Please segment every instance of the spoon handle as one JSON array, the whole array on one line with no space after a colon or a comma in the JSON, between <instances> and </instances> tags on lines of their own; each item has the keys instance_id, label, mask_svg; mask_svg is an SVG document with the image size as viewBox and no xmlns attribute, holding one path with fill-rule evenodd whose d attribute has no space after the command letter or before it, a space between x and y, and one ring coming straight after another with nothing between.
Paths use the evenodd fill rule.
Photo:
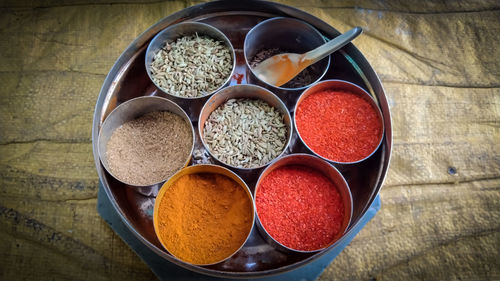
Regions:
<instances>
[{"instance_id":1,"label":"spoon handle","mask_svg":"<svg viewBox=\"0 0 500 281\"><path fill-rule=\"evenodd\" d=\"M313 64L334 52L342 47L351 41L363 32L361 27L356 27L338 36L326 43L310 51L305 54L304 60L309 60Z\"/></svg>"}]
</instances>

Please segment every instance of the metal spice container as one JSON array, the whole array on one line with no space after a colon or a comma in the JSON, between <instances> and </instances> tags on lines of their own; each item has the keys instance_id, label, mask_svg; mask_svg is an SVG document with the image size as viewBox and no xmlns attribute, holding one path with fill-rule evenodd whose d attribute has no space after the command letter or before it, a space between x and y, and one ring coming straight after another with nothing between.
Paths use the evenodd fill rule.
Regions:
<instances>
[{"instance_id":1,"label":"metal spice container","mask_svg":"<svg viewBox=\"0 0 500 281\"><path fill-rule=\"evenodd\" d=\"M118 180L130 186L138 186L138 185L116 176L112 171L108 162L107 153L108 146L107 145L114 131L125 123L140 117L145 114L157 111L167 111L175 114L181 117L189 127L191 131L191 138L187 140L190 148L184 157L184 167L188 165L191 159L191 155L194 147L194 130L190 121L186 113L177 105L171 101L161 97L138 97L122 104L113 110L106 119L102 125L99 135L98 142L98 147L99 157L105 169ZM168 177L164 178L157 182L142 186L143 187L154 186L166 180L170 175ZM176 132L166 132L168 135Z\"/></svg>"},{"instance_id":2,"label":"metal spice container","mask_svg":"<svg viewBox=\"0 0 500 281\"><path fill-rule=\"evenodd\" d=\"M292 126L290 114L281 100L271 92L259 86L253 85L236 85L222 89L211 97L206 103L201 111L198 124L198 132L205 148L217 161L230 168L246 172L262 168L274 159L282 155L287 148L291 140L292 132ZM228 103L235 103L232 99L256 99L268 104L267 108L273 107L279 114L283 121L286 129L285 134L282 138L276 134L271 134L277 139L265 139L261 138L263 133L260 127L251 132L247 129L237 128L237 131L225 131L221 130L215 133L215 140L212 135L210 141L205 135L207 131L205 126L212 126L212 130L218 129L211 122L212 115L217 111L219 107ZM241 164L247 160L239 161L235 158L231 159L231 153L215 153L212 141L219 143L237 141L242 139L242 134L251 134L253 133L259 134L259 137L252 137L253 140L250 144L242 145L246 147L254 147L253 153L261 158L263 154L267 154L272 145L275 148L274 144L279 143L282 147L280 151L273 154L272 158L262 162L257 161L250 165ZM231 119L234 112L230 112L227 116L220 116L220 120L215 120L215 122L221 122L224 127L231 127ZM250 123L254 119L258 121L258 116L247 115L242 121L246 120ZM280 130L270 125L269 130ZM229 111L240 110L237 106ZM242 156L240 153L234 157ZM268 113L262 112L263 115ZM238 150L238 147L233 148ZM275 114L270 112L269 114Z\"/></svg>"},{"instance_id":3,"label":"metal spice container","mask_svg":"<svg viewBox=\"0 0 500 281\"><path fill-rule=\"evenodd\" d=\"M149 77L156 87L163 92L165 97L175 102L183 108L193 120L197 119L201 108L210 95L227 85L228 85L236 65L236 59L233 46L228 38L218 29L210 25L198 22L183 22L168 27L158 33L149 44L146 51L145 60L146 71ZM197 96L180 96L172 89L165 89L158 81L153 73L153 69L152 65L156 55L165 48L170 48L170 44L174 44L178 40L185 40L187 37L206 38L212 39L228 50L231 61L229 65L230 68L225 78L215 77L216 72L221 72L221 67L226 67L227 64L219 65L226 59L219 56L221 46L215 46L211 49L208 48L200 49L204 52L209 52L212 56L213 60L193 61L191 65L181 62L176 66L164 71L172 79L178 80L180 87L192 87L198 89L201 84L205 84L209 81L217 80L220 85L201 95ZM186 68L199 66L202 67L207 66L214 71L212 73L205 68L205 75L200 76L193 70L184 71ZM188 48L182 52L194 54L202 47L195 44L182 44L183 48ZM194 56L174 54L173 60L190 60Z\"/></svg>"},{"instance_id":4,"label":"metal spice container","mask_svg":"<svg viewBox=\"0 0 500 281\"><path fill-rule=\"evenodd\" d=\"M353 205L351 192L348 184L342 175L334 166L319 158L308 154L297 153L282 157L269 165L260 175L256 184L253 194L255 202L258 192L258 188L263 179L273 171L281 167L289 165L298 165L310 167L320 172L330 180L336 187L341 196L344 207L344 217L339 231L336 236L332 239L331 243L323 248L311 251L304 251L293 249L282 244L273 238L267 231L260 221L258 209L256 209L256 224L259 231L265 238L267 242L273 245L278 249L287 253L313 253L318 252L336 243L338 240L345 232L350 223L352 215L352 205Z\"/></svg>"},{"instance_id":5,"label":"metal spice container","mask_svg":"<svg viewBox=\"0 0 500 281\"><path fill-rule=\"evenodd\" d=\"M326 66L326 73L321 79L343 79L359 85L373 96L382 112L385 131L382 143L377 151L364 161L347 166L341 173L349 184L352 196L352 214L350 226L338 242L321 251L313 253L287 252L278 249L264 239L257 229L253 230L245 244L235 255L220 263L208 266L199 266L183 262L170 254L163 248L154 231L152 214L155 201L155 193L146 195L134 188L116 180L108 173L99 159L98 146L99 130L109 112L121 104L137 96L161 96L175 101L187 111L192 123L198 127L199 134L208 115L197 114L208 99L215 98L216 94L198 99L189 99L172 96L159 89L151 80L145 68L146 50L154 37L161 31L185 22L198 22L211 25L223 32L235 49L236 64L228 84L258 84L270 89L281 98L291 112L302 89L281 90L272 88L256 81L247 63L244 44L246 34L260 23L275 17L286 17L307 23L319 32L322 44L326 38L334 38L340 34L336 29L320 19L298 9L281 4L263 1L256 5L251 0L234 1L225 0L205 3L184 9L166 17L148 29L134 40L117 60L104 82L95 108L93 128L93 146L96 169L106 195L126 226L139 241L141 247L147 247L166 262L170 262L191 271L223 278L257 278L275 275L293 270L323 257L334 249L339 250L349 236L357 231L360 222L379 192L388 169L392 146L392 134L389 107L382 85L375 72L360 51L351 43L330 56L336 65ZM214 159L210 156L199 135L195 139L196 150L200 151L193 154L193 164L210 163ZM239 169L225 165L242 178L252 191L259 173L262 169ZM290 144L283 154L300 152L292 144L300 142L296 133L292 131L288 140ZM268 36L262 43L278 41L275 37ZM296 29L295 25L284 25L284 30ZM197 125L198 117L205 118L201 123ZM246 172L254 172L251 176L245 178ZM207 103L205 107L218 107ZM218 104L225 102L223 98Z\"/></svg>"},{"instance_id":6,"label":"metal spice container","mask_svg":"<svg viewBox=\"0 0 500 281\"><path fill-rule=\"evenodd\" d=\"M300 134L300 133L297 129L297 134L300 140L294 144L297 150L304 150L313 154L333 164L340 165L349 165L358 163L370 158L378 149L382 142L384 134L384 126L382 113L372 96L360 87L350 82L341 80L324 80L306 89L299 97L295 106L294 115L294 127L297 128L296 120L297 116L297 109L303 100L312 94L323 91L328 90L345 91L356 95L362 98L369 103L378 116L377 115L381 128L380 135L377 136L378 144L368 156L353 162L342 162L329 159L313 150L304 140Z\"/></svg>"},{"instance_id":7,"label":"metal spice container","mask_svg":"<svg viewBox=\"0 0 500 281\"><path fill-rule=\"evenodd\" d=\"M295 102L301 92L315 82L319 81L325 75L329 68L330 64L330 56L328 56L312 66L308 67L308 71L312 76L312 83L296 88L287 88L286 85L279 87L269 84L259 79L253 72L251 64L257 54L263 51L277 49L294 53L305 53L327 42L317 29L303 21L291 18L277 17L263 21L256 25L247 33L244 43L244 55L247 66L250 70L249 81L262 86L272 91L279 97L284 100L289 110L294 110Z\"/></svg>"},{"instance_id":8,"label":"metal spice container","mask_svg":"<svg viewBox=\"0 0 500 281\"><path fill-rule=\"evenodd\" d=\"M240 250L249 238L254 226L255 218L255 206L252 195L247 185L237 174L226 168L220 166L208 164L202 164L187 167L181 170L174 175L166 182L164 184L160 190L156 198L153 215L154 230L162 245L168 250L166 241L162 241L161 228L159 227L160 205L166 193L173 184L180 178L187 175L206 173L222 175L231 179L239 185L244 191L248 195L248 199L251 203L251 211L248 215L251 222L251 226L241 246L233 252L220 260L217 261L210 264L201 264L206 265L216 264L228 259Z\"/></svg>"}]
</instances>

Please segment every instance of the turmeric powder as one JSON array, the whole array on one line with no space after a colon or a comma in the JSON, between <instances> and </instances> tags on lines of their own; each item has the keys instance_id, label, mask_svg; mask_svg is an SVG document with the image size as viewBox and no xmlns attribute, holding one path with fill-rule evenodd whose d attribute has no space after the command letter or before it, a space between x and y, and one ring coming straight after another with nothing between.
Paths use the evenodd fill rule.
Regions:
<instances>
[{"instance_id":1,"label":"turmeric powder","mask_svg":"<svg viewBox=\"0 0 500 281\"><path fill-rule=\"evenodd\" d=\"M159 235L164 246L170 253L181 260L194 264L203 265L216 263L223 260L231 255L240 248L245 241L252 227L253 221L253 205L251 199L243 188L233 180L223 175L204 173L188 174L181 177L166 190L158 209L157 223Z\"/></svg>"}]
</instances>

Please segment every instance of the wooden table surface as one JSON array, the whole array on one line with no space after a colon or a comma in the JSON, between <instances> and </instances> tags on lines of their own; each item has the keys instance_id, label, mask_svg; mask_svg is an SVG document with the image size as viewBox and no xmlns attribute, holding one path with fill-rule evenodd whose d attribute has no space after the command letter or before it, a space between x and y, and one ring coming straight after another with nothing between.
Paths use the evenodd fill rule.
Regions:
<instances>
[{"instance_id":1,"label":"wooden table surface","mask_svg":"<svg viewBox=\"0 0 500 281\"><path fill-rule=\"evenodd\" d=\"M466 1L341 1L295 0L282 2L315 15L343 32L356 25L363 27L365 33L354 42L380 76L391 105L394 143L390 170L381 193L382 209L326 270L320 280L500 280L500 2L492 0ZM155 276L98 215L96 209L98 182L92 153L91 128L94 107L101 85L114 62L133 39L161 18L198 2L184 1L156 2L113 1L90 4L85 1L13 1L0 2L0 280L152 280Z\"/></svg>"}]
</instances>

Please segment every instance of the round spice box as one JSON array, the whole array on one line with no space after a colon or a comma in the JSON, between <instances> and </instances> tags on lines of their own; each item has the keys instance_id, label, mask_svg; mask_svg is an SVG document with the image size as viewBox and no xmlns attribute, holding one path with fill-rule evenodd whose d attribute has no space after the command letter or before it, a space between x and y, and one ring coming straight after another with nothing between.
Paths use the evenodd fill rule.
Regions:
<instances>
[{"instance_id":1,"label":"round spice box","mask_svg":"<svg viewBox=\"0 0 500 281\"><path fill-rule=\"evenodd\" d=\"M145 60L146 71L153 84L164 93L167 98L173 100L186 110L191 118L196 119L202 106L209 96L228 84L235 68L236 62L235 52L230 40L218 29L208 24L197 22L183 22L168 27L158 33L149 44L146 51Z\"/></svg>"},{"instance_id":2,"label":"round spice box","mask_svg":"<svg viewBox=\"0 0 500 281\"><path fill-rule=\"evenodd\" d=\"M250 30L267 20L284 17L308 24L321 35L320 41L330 40L341 34L338 30L317 18L298 9L277 3L263 1L256 5L250 0L234 1L222 1L203 3L177 12L161 20L142 33L129 45L116 62L103 83L95 109L92 135L93 147L96 168L105 196L109 198L110 208L114 209L131 234L137 238L139 250L149 249L156 258L152 269L171 263L194 272L221 278L253 279L274 276L296 269L316 261L334 251L339 251L347 240L355 234L382 186L390 161L392 146L392 134L389 108L382 85L373 69L360 51L351 42L331 55L330 60L336 63L328 65L321 79L343 79L360 86L373 96L383 115L384 135L379 148L364 161L355 165L341 165L343 175L348 183L353 196L351 221L346 231L336 242L319 251L298 251L282 248L268 237L263 230L250 232L247 242L233 255L215 264L205 265L206 261L188 261L166 250L155 230L154 211L156 200L156 189L161 184L143 188L132 187L118 180L108 172L100 160L98 140L100 130L107 116L118 106L138 96L154 96L173 101L186 112L191 123L196 126L191 165L218 163L228 168L237 175L253 190L261 172L269 163L259 168L237 168L223 163L211 155L200 134L200 120L200 110L205 104L214 110L218 107L205 102L230 86L253 86L257 84L266 88L279 97L275 105L267 99L268 104L279 110L279 103L287 104L288 110L284 112L286 126L291 129L287 138L286 149L273 161L278 161L285 155L307 151L293 127L291 117L288 122L285 117L293 111L301 91L297 88L275 89L267 86L255 79L245 57L245 39ZM145 62L150 45L155 37L163 31L181 24L194 22L212 27L220 31L234 48L234 56L232 73L225 84L219 90L199 98L185 98L176 96L159 88L150 78ZM182 34L195 37L207 35L197 29L194 33ZM296 29L295 25L286 25L284 29ZM277 40L269 37L269 42ZM187 59L184 54L179 59ZM228 101L220 100L221 105Z\"/></svg>"},{"instance_id":3,"label":"round spice box","mask_svg":"<svg viewBox=\"0 0 500 281\"><path fill-rule=\"evenodd\" d=\"M98 145L99 156L102 164L109 173L118 180L128 185L135 186L148 186L158 184L166 180L179 170L189 164L194 146L194 130L186 113L175 103L160 97L137 97L123 103L112 111L103 123L99 134Z\"/></svg>"},{"instance_id":4,"label":"round spice box","mask_svg":"<svg viewBox=\"0 0 500 281\"><path fill-rule=\"evenodd\" d=\"M352 214L352 196L347 183L339 171L334 167L320 158L307 154L293 154L281 158L269 165L262 173L257 182L254 194L256 208L258 228L268 241L279 249L286 252L295 252L310 253L320 251L332 245L342 236L349 226Z\"/></svg>"},{"instance_id":5,"label":"round spice box","mask_svg":"<svg viewBox=\"0 0 500 281\"><path fill-rule=\"evenodd\" d=\"M347 164L357 163L370 157L378 148L383 140L384 128L382 113L373 99L365 90L350 82L339 80L324 80L310 87L300 96L295 107L294 120L294 125L303 144L314 154L332 163Z\"/></svg>"},{"instance_id":6,"label":"round spice box","mask_svg":"<svg viewBox=\"0 0 500 281\"><path fill-rule=\"evenodd\" d=\"M228 169L214 165L196 165L185 168L177 173L164 184L158 194L154 208L154 229L160 241L167 251L177 258L188 263L198 265L209 265L221 262L232 256L244 245L250 234L254 223L254 205L250 191L242 179Z\"/></svg>"},{"instance_id":7,"label":"round spice box","mask_svg":"<svg viewBox=\"0 0 500 281\"><path fill-rule=\"evenodd\" d=\"M200 114L198 125L198 131L205 148L213 157L228 167L243 170L259 169L284 153L290 142L292 134L292 126L290 114L282 101L270 91L255 85L236 85L222 89L211 97L204 106Z\"/></svg>"}]
</instances>

